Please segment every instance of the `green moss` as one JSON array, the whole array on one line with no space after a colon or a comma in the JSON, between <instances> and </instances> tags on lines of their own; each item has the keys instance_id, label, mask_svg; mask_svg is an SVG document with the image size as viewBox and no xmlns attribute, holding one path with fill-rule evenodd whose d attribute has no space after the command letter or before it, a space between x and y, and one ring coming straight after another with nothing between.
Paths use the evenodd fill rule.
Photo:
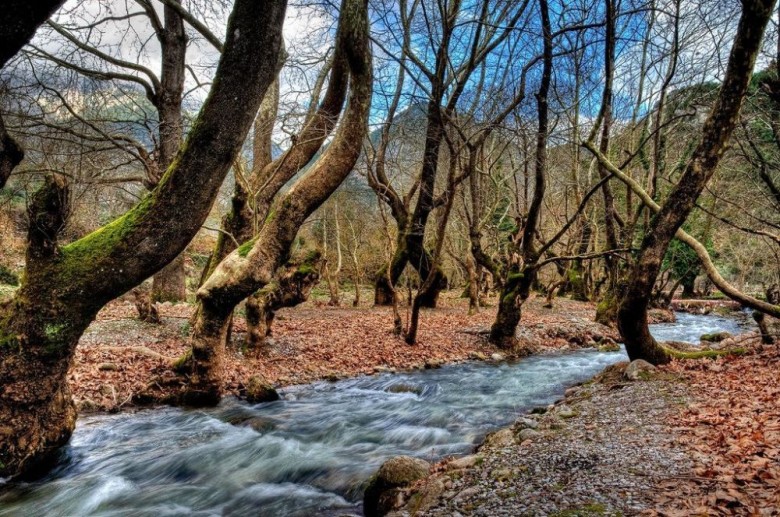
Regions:
<instances>
[{"instance_id":1,"label":"green moss","mask_svg":"<svg viewBox=\"0 0 780 517\"><path fill-rule=\"evenodd\" d=\"M17 275L4 265L0 265L0 283L12 286L19 286L19 279L18 275Z\"/></svg>"},{"instance_id":2,"label":"green moss","mask_svg":"<svg viewBox=\"0 0 780 517\"><path fill-rule=\"evenodd\" d=\"M183 373L183 371L190 361L192 357L192 351L193 350L189 349L179 358L175 361L172 366L173 370L179 373Z\"/></svg>"},{"instance_id":3,"label":"green moss","mask_svg":"<svg viewBox=\"0 0 780 517\"><path fill-rule=\"evenodd\" d=\"M737 348L725 350L703 350L686 352L664 347L664 350L671 356L678 359L690 359L713 358L730 355L743 355L748 351L744 348Z\"/></svg>"},{"instance_id":4,"label":"green moss","mask_svg":"<svg viewBox=\"0 0 780 517\"><path fill-rule=\"evenodd\" d=\"M62 257L59 263L59 270L65 282L84 276L88 272L95 271L96 266L102 263L111 253L124 244L124 240L134 231L153 205L155 198L154 193L148 195L137 205L121 217L78 240L62 248Z\"/></svg>"},{"instance_id":5,"label":"green moss","mask_svg":"<svg viewBox=\"0 0 780 517\"><path fill-rule=\"evenodd\" d=\"M246 257L253 247L256 241L256 238L254 238L244 243L237 249L239 256L243 258Z\"/></svg>"},{"instance_id":6,"label":"green moss","mask_svg":"<svg viewBox=\"0 0 780 517\"><path fill-rule=\"evenodd\" d=\"M617 512L608 513L607 509L602 503L590 503L583 506L578 507L565 510L552 514L555 517L591 517L607 515L619 516L621 513Z\"/></svg>"}]
</instances>

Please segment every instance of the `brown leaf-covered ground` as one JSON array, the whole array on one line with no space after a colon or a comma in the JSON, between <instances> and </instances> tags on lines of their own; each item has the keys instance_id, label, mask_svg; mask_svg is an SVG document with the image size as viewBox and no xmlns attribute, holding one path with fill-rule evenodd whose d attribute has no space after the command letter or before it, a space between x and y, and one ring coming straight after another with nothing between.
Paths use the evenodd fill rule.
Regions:
<instances>
[{"instance_id":1,"label":"brown leaf-covered ground","mask_svg":"<svg viewBox=\"0 0 780 517\"><path fill-rule=\"evenodd\" d=\"M678 434L678 440L690 454L696 465L689 478L672 480L662 485L658 495L658 512L663 515L780 515L780 345L761 346L755 338L748 343L749 353L742 356L728 356L714 360L676 361L665 369L680 376L688 387L690 400L680 416L671 420L669 432Z\"/></svg>"},{"instance_id":2,"label":"brown leaf-covered ground","mask_svg":"<svg viewBox=\"0 0 780 517\"><path fill-rule=\"evenodd\" d=\"M233 345L230 351L225 389L235 395L251 375L260 375L276 386L306 383L314 380L368 374L381 369L410 369L438 363L463 361L472 358L489 358L500 351L488 344L479 332L488 328L495 314L495 307L487 307L473 315L468 315L467 302L448 292L438 309L423 311L418 344L410 346L392 332L392 313L390 308L379 308L366 305L330 307L316 301L278 312L270 344L259 351L243 353L240 347L245 324L239 312L234 324ZM70 376L74 397L82 411L112 411L133 406L133 396L144 391L169 364L187 351L187 337L192 306L185 304L159 306L163 324L155 325L138 322L134 306L129 301L116 301L105 307L80 341ZM594 307L590 304L559 299L554 309L542 308L543 298L530 299L524 310L520 334L541 348L560 348L593 345L593 337L607 336L618 337L609 328L593 323Z\"/></svg>"}]
</instances>

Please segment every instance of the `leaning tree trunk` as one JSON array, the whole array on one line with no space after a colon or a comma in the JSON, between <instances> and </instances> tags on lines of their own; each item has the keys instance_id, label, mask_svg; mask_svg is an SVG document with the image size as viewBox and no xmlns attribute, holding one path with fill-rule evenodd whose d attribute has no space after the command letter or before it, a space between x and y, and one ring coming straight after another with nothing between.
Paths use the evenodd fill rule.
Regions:
<instances>
[{"instance_id":1,"label":"leaning tree trunk","mask_svg":"<svg viewBox=\"0 0 780 517\"><path fill-rule=\"evenodd\" d=\"M349 67L349 100L343 119L331 143L320 157L284 196L274 203L271 213L255 239L245 243L223 260L197 293L202 305L191 335L191 354L181 369L189 377L180 398L191 405L209 405L217 403L221 397L228 322L235 306L252 294L270 283L276 270L288 256L290 247L303 223L339 186L351 171L358 160L367 131L367 122L371 99L372 75L368 25L367 0L343 0L336 38L336 47L344 49Z\"/></svg>"},{"instance_id":2,"label":"leaning tree trunk","mask_svg":"<svg viewBox=\"0 0 780 517\"><path fill-rule=\"evenodd\" d=\"M624 340L630 359L644 359L655 364L668 362L669 356L650 334L648 326L648 307L654 285L661 267L662 261L670 242L690 213L703 189L716 170L729 139L738 121L740 108L747 91L756 57L759 51L764 31L775 4L774 0L745 0L724 80L717 100L703 127L701 140L688 163L682 176L659 211L653 218L642 243L638 257L627 278L618 313L618 327Z\"/></svg>"},{"instance_id":3,"label":"leaning tree trunk","mask_svg":"<svg viewBox=\"0 0 780 517\"><path fill-rule=\"evenodd\" d=\"M251 0L236 0L227 28L227 38L211 90L177 159L164 175L157 188L124 216L68 246L60 246L56 240L68 210L68 189L61 178L49 178L31 202L26 272L21 286L12 300L0 308L0 477L14 476L44 464L71 435L76 417L68 386L67 371L72 363L79 338L101 308L111 300L133 288L180 254L201 226L252 122L247 110L258 105L274 74L268 64L278 52L286 6L285 0L266 1L261 5ZM185 203L189 217L180 218ZM243 94L241 104L234 100Z\"/></svg>"}]
</instances>

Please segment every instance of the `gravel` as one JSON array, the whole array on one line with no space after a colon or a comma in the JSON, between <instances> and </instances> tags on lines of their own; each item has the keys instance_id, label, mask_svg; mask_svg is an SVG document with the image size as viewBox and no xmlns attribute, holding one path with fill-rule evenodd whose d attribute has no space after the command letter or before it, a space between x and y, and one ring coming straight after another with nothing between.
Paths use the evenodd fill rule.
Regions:
<instances>
[{"instance_id":1,"label":"gravel","mask_svg":"<svg viewBox=\"0 0 780 517\"><path fill-rule=\"evenodd\" d=\"M677 381L657 380L629 382L614 379L607 384L591 383L569 391L565 403L541 415L534 415L540 435L530 438L528 416L521 419L513 430L516 437L523 436L508 445L505 440L491 446L489 442L478 451L483 460L471 468L450 470L443 473L447 488L436 505L417 515L438 516L485 516L560 515L634 515L653 506L651 497L657 481L690 474L693 464L664 423L682 408L686 399L685 387Z\"/></svg>"}]
</instances>

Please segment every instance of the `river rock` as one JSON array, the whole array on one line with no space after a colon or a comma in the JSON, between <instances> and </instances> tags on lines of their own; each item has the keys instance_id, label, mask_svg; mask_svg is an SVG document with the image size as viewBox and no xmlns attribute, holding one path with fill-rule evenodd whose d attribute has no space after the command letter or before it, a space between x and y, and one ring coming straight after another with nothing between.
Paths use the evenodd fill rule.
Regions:
<instances>
[{"instance_id":1,"label":"river rock","mask_svg":"<svg viewBox=\"0 0 780 517\"><path fill-rule=\"evenodd\" d=\"M615 352L620 351L620 347L612 338L606 337L601 342L598 347L598 351L603 352Z\"/></svg>"},{"instance_id":2,"label":"river rock","mask_svg":"<svg viewBox=\"0 0 780 517\"><path fill-rule=\"evenodd\" d=\"M509 429L502 429L488 435L485 439L483 446L499 448L507 447L514 444L515 440L512 431Z\"/></svg>"},{"instance_id":3,"label":"river rock","mask_svg":"<svg viewBox=\"0 0 780 517\"><path fill-rule=\"evenodd\" d=\"M556 413L558 417L565 419L573 418L577 414L570 406L566 405L561 405L556 408Z\"/></svg>"},{"instance_id":4,"label":"river rock","mask_svg":"<svg viewBox=\"0 0 780 517\"><path fill-rule=\"evenodd\" d=\"M496 362L500 362L505 360L506 359L505 355L504 355L500 353L494 353L491 355L491 359Z\"/></svg>"},{"instance_id":5,"label":"river rock","mask_svg":"<svg viewBox=\"0 0 780 517\"><path fill-rule=\"evenodd\" d=\"M421 395L423 391L422 387L410 384L402 383L397 383L387 387L386 391L390 393L413 393L411 394Z\"/></svg>"},{"instance_id":6,"label":"river rock","mask_svg":"<svg viewBox=\"0 0 780 517\"><path fill-rule=\"evenodd\" d=\"M731 333L724 331L720 332L708 333L701 335L700 340L704 342L720 342L731 337Z\"/></svg>"},{"instance_id":7,"label":"river rock","mask_svg":"<svg viewBox=\"0 0 780 517\"><path fill-rule=\"evenodd\" d=\"M403 496L399 489L409 485L418 480L428 476L431 465L422 459L405 456L397 456L386 461L369 481L364 496L364 512L367 517L382 517L403 503Z\"/></svg>"},{"instance_id":8,"label":"river rock","mask_svg":"<svg viewBox=\"0 0 780 517\"><path fill-rule=\"evenodd\" d=\"M536 420L526 417L522 417L515 421L515 427L519 429L523 429L527 428L532 429L538 429L539 424Z\"/></svg>"},{"instance_id":9,"label":"river rock","mask_svg":"<svg viewBox=\"0 0 780 517\"><path fill-rule=\"evenodd\" d=\"M647 361L641 359L637 359L628 364L624 372L624 376L627 380L634 381L643 380L649 378L658 369Z\"/></svg>"},{"instance_id":10,"label":"river rock","mask_svg":"<svg viewBox=\"0 0 780 517\"><path fill-rule=\"evenodd\" d=\"M465 501L479 494L480 492L480 486L473 486L463 490L453 497L452 501L456 503Z\"/></svg>"},{"instance_id":11,"label":"river rock","mask_svg":"<svg viewBox=\"0 0 780 517\"><path fill-rule=\"evenodd\" d=\"M521 430L517 433L517 437L520 442L523 442L527 440L533 440L538 438L542 436L542 433L534 429L526 428Z\"/></svg>"},{"instance_id":12,"label":"river rock","mask_svg":"<svg viewBox=\"0 0 780 517\"><path fill-rule=\"evenodd\" d=\"M405 509L407 510L406 515L417 515L438 504L445 490L445 483L440 477L432 477L427 480L424 485L414 492L409 498L406 504Z\"/></svg>"},{"instance_id":13,"label":"river rock","mask_svg":"<svg viewBox=\"0 0 780 517\"><path fill-rule=\"evenodd\" d=\"M485 361L487 360L487 356L483 353L478 351L470 351L468 357L472 360Z\"/></svg>"},{"instance_id":14,"label":"river rock","mask_svg":"<svg viewBox=\"0 0 780 517\"><path fill-rule=\"evenodd\" d=\"M470 455L455 459L451 461L446 465L448 470L468 469L473 467L480 463L483 459L483 455Z\"/></svg>"},{"instance_id":15,"label":"river rock","mask_svg":"<svg viewBox=\"0 0 780 517\"><path fill-rule=\"evenodd\" d=\"M259 403L279 400L280 397L277 391L261 376L257 375L253 375L248 381L246 387L246 400L251 403Z\"/></svg>"}]
</instances>

